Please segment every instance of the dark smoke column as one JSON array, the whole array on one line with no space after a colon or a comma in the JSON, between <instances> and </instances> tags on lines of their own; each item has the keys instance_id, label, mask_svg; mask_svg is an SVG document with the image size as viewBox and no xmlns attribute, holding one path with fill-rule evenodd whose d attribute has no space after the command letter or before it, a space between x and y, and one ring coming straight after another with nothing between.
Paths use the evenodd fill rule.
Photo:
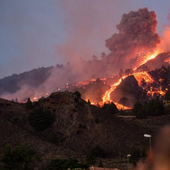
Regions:
<instances>
[{"instance_id":1,"label":"dark smoke column","mask_svg":"<svg viewBox=\"0 0 170 170\"><path fill-rule=\"evenodd\" d=\"M144 9L140 9L137 11L132 11L127 14L123 14L120 23L116 26L119 32L117 35L117 33L113 34L110 38L106 40L106 47L108 47L111 52L107 57L108 61L112 63L122 64L126 63L127 67L127 63L132 64L133 63L129 63L131 58L135 58L138 51L144 51L152 50L156 47L159 42L160 44L160 38L158 34L156 32L156 28L157 24L156 15L154 11L149 12L147 8L142 8ZM133 61L135 60L131 60L131 62Z\"/></svg>"}]
</instances>

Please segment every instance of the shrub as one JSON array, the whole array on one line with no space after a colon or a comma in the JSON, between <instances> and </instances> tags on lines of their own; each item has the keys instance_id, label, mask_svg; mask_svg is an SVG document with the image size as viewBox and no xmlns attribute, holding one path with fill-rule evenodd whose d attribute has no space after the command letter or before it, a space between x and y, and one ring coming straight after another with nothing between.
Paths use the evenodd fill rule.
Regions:
<instances>
[{"instance_id":1,"label":"shrub","mask_svg":"<svg viewBox=\"0 0 170 170\"><path fill-rule=\"evenodd\" d=\"M32 109L33 107L33 105L29 97L27 101L25 104L26 104L26 108L28 109Z\"/></svg>"},{"instance_id":2,"label":"shrub","mask_svg":"<svg viewBox=\"0 0 170 170\"><path fill-rule=\"evenodd\" d=\"M77 160L73 159L55 159L51 160L47 166L46 170L62 170L73 169L77 168L84 169L88 169L88 166L85 164L79 163Z\"/></svg>"},{"instance_id":3,"label":"shrub","mask_svg":"<svg viewBox=\"0 0 170 170\"><path fill-rule=\"evenodd\" d=\"M56 144L58 143L58 139L56 134L54 133L50 133L46 139L48 142Z\"/></svg>"},{"instance_id":4,"label":"shrub","mask_svg":"<svg viewBox=\"0 0 170 170\"><path fill-rule=\"evenodd\" d=\"M145 108L147 115L156 116L164 114L164 110L165 108L162 101L160 101L158 97L155 99L153 99L148 102L148 104L146 104Z\"/></svg>"},{"instance_id":5,"label":"shrub","mask_svg":"<svg viewBox=\"0 0 170 170\"><path fill-rule=\"evenodd\" d=\"M91 155L94 157L100 157L100 158L104 156L104 152L100 146L96 145L91 151Z\"/></svg>"},{"instance_id":6,"label":"shrub","mask_svg":"<svg viewBox=\"0 0 170 170\"><path fill-rule=\"evenodd\" d=\"M59 133L49 133L47 137L44 139L51 143L57 144L61 142L63 139L63 134L58 132Z\"/></svg>"},{"instance_id":7,"label":"shrub","mask_svg":"<svg viewBox=\"0 0 170 170\"><path fill-rule=\"evenodd\" d=\"M131 153L130 162L134 164L135 166L136 164L139 160L141 156L140 153L140 149L138 148L133 148L130 153Z\"/></svg>"},{"instance_id":8,"label":"shrub","mask_svg":"<svg viewBox=\"0 0 170 170\"><path fill-rule=\"evenodd\" d=\"M137 148L132 148L130 152L131 153L130 162L134 164L135 166L136 164L141 158L145 159L146 157L146 148L141 149Z\"/></svg>"},{"instance_id":9,"label":"shrub","mask_svg":"<svg viewBox=\"0 0 170 170\"><path fill-rule=\"evenodd\" d=\"M102 161L100 159L98 166L98 167L102 167L103 168L104 167Z\"/></svg>"},{"instance_id":10,"label":"shrub","mask_svg":"<svg viewBox=\"0 0 170 170\"><path fill-rule=\"evenodd\" d=\"M170 114L170 105L167 105L165 108L165 112L166 114Z\"/></svg>"},{"instance_id":11,"label":"shrub","mask_svg":"<svg viewBox=\"0 0 170 170\"><path fill-rule=\"evenodd\" d=\"M74 94L79 98L81 98L81 93L77 91L75 91Z\"/></svg>"},{"instance_id":12,"label":"shrub","mask_svg":"<svg viewBox=\"0 0 170 170\"><path fill-rule=\"evenodd\" d=\"M168 90L167 92L166 90L165 99L166 100L170 101L170 90Z\"/></svg>"},{"instance_id":13,"label":"shrub","mask_svg":"<svg viewBox=\"0 0 170 170\"><path fill-rule=\"evenodd\" d=\"M93 164L96 157L97 158L101 158L105 156L104 152L100 146L97 145L87 153L86 158L86 163L91 164Z\"/></svg>"},{"instance_id":14,"label":"shrub","mask_svg":"<svg viewBox=\"0 0 170 170\"><path fill-rule=\"evenodd\" d=\"M139 102L135 103L133 110L133 112L136 116L138 118L145 118L147 116L156 116L163 115L164 113L165 108L163 102L159 100L158 96L156 99L154 99L150 100L147 104L146 102L144 106L140 103Z\"/></svg>"},{"instance_id":15,"label":"shrub","mask_svg":"<svg viewBox=\"0 0 170 170\"><path fill-rule=\"evenodd\" d=\"M13 148L9 145L7 145L4 150L3 155L1 159L1 161L4 165L4 170L25 170L32 169L33 156L36 154L35 150L30 149L28 148L24 145L17 146L14 148Z\"/></svg>"},{"instance_id":16,"label":"shrub","mask_svg":"<svg viewBox=\"0 0 170 170\"><path fill-rule=\"evenodd\" d=\"M138 102L136 102L132 111L135 116L136 114L136 118L143 119L141 118L146 118L146 112L142 104Z\"/></svg>"},{"instance_id":17,"label":"shrub","mask_svg":"<svg viewBox=\"0 0 170 170\"><path fill-rule=\"evenodd\" d=\"M109 113L110 114L114 114L118 112L118 110L115 104L113 102L111 103L106 103L108 104L105 103L102 108L103 111Z\"/></svg>"},{"instance_id":18,"label":"shrub","mask_svg":"<svg viewBox=\"0 0 170 170\"><path fill-rule=\"evenodd\" d=\"M33 110L29 115L29 122L32 127L36 129L34 130L40 131L44 130L51 126L52 125L54 121L54 117L51 115L50 111L46 110L43 110L43 108L37 108Z\"/></svg>"}]
</instances>

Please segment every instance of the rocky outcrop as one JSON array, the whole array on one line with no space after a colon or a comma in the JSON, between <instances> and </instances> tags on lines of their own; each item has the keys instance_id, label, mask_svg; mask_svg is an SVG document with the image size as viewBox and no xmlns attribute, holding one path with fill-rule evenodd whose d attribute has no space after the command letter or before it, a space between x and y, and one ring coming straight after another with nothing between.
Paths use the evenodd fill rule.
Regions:
<instances>
[{"instance_id":1,"label":"rocky outcrop","mask_svg":"<svg viewBox=\"0 0 170 170\"><path fill-rule=\"evenodd\" d=\"M144 96L146 92L140 87L139 88L138 83L137 81L133 75L129 76L123 80L122 81L118 87L117 85L117 87L111 94L111 99L114 101L118 102L124 97L126 97L128 99L130 107L131 106L133 106L136 101L140 99Z\"/></svg>"},{"instance_id":2,"label":"rocky outcrop","mask_svg":"<svg viewBox=\"0 0 170 170\"><path fill-rule=\"evenodd\" d=\"M59 139L59 141L66 145L68 145L73 148L76 149L79 145L79 148L85 148L94 134L93 132L93 128L91 128L95 126L95 120L91 112L90 105L86 102L83 100L79 98L74 94L70 92L55 92L57 93L52 93L48 98L40 100L39 102L40 106L49 110L52 112L55 118L55 121L50 129L46 130L49 132L46 134L52 133L58 135ZM84 140L87 139L89 140Z\"/></svg>"}]
</instances>

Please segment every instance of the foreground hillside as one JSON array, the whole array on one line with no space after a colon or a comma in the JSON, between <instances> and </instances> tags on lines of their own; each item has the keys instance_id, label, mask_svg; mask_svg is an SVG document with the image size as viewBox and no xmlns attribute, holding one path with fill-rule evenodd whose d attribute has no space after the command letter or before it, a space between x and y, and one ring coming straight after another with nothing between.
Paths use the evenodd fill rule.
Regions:
<instances>
[{"instance_id":1,"label":"foreground hillside","mask_svg":"<svg viewBox=\"0 0 170 170\"><path fill-rule=\"evenodd\" d=\"M48 98L41 99L30 107L26 104L21 104L0 99L0 153L1 155L6 144L10 144L13 146L20 144L25 144L31 148L35 148L41 159L37 166L42 167L49 159L56 158L75 158L84 162L87 154L97 145L103 150L105 159L114 158L118 158L120 154L124 157L135 147L142 148L148 146L148 141L143 136L144 133L148 133L154 135L159 128L164 125L170 123L170 116L166 115L154 118L150 117L146 119L140 120L133 117L127 118L119 117L114 114L109 113L95 106L93 106L80 98L80 96L75 93L67 92L59 92L51 94ZM36 130L29 124L29 115L36 107L40 107L50 112L54 119L52 125L43 130ZM105 166L112 166L108 164Z\"/></svg>"}]
</instances>

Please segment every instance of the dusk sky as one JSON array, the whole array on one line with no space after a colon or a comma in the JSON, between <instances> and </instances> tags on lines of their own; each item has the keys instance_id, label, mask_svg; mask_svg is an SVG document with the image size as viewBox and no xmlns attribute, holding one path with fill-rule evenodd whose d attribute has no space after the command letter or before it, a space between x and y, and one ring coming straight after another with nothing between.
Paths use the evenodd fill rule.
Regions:
<instances>
[{"instance_id":1,"label":"dusk sky","mask_svg":"<svg viewBox=\"0 0 170 170\"><path fill-rule=\"evenodd\" d=\"M170 0L91 0L0 0L0 56L1 60L0 65L0 78L11 75L15 73L21 73L32 69L41 67L54 66L57 64L65 64L68 62L73 62L78 58L89 59L93 54L99 57L102 52L108 52L105 46L105 40L117 31L116 26L120 21L123 14L133 10L146 7L150 10L154 10L157 15L158 24L157 31L160 36L163 32L166 25L170 24L168 20L168 15L170 12Z\"/></svg>"}]
</instances>

